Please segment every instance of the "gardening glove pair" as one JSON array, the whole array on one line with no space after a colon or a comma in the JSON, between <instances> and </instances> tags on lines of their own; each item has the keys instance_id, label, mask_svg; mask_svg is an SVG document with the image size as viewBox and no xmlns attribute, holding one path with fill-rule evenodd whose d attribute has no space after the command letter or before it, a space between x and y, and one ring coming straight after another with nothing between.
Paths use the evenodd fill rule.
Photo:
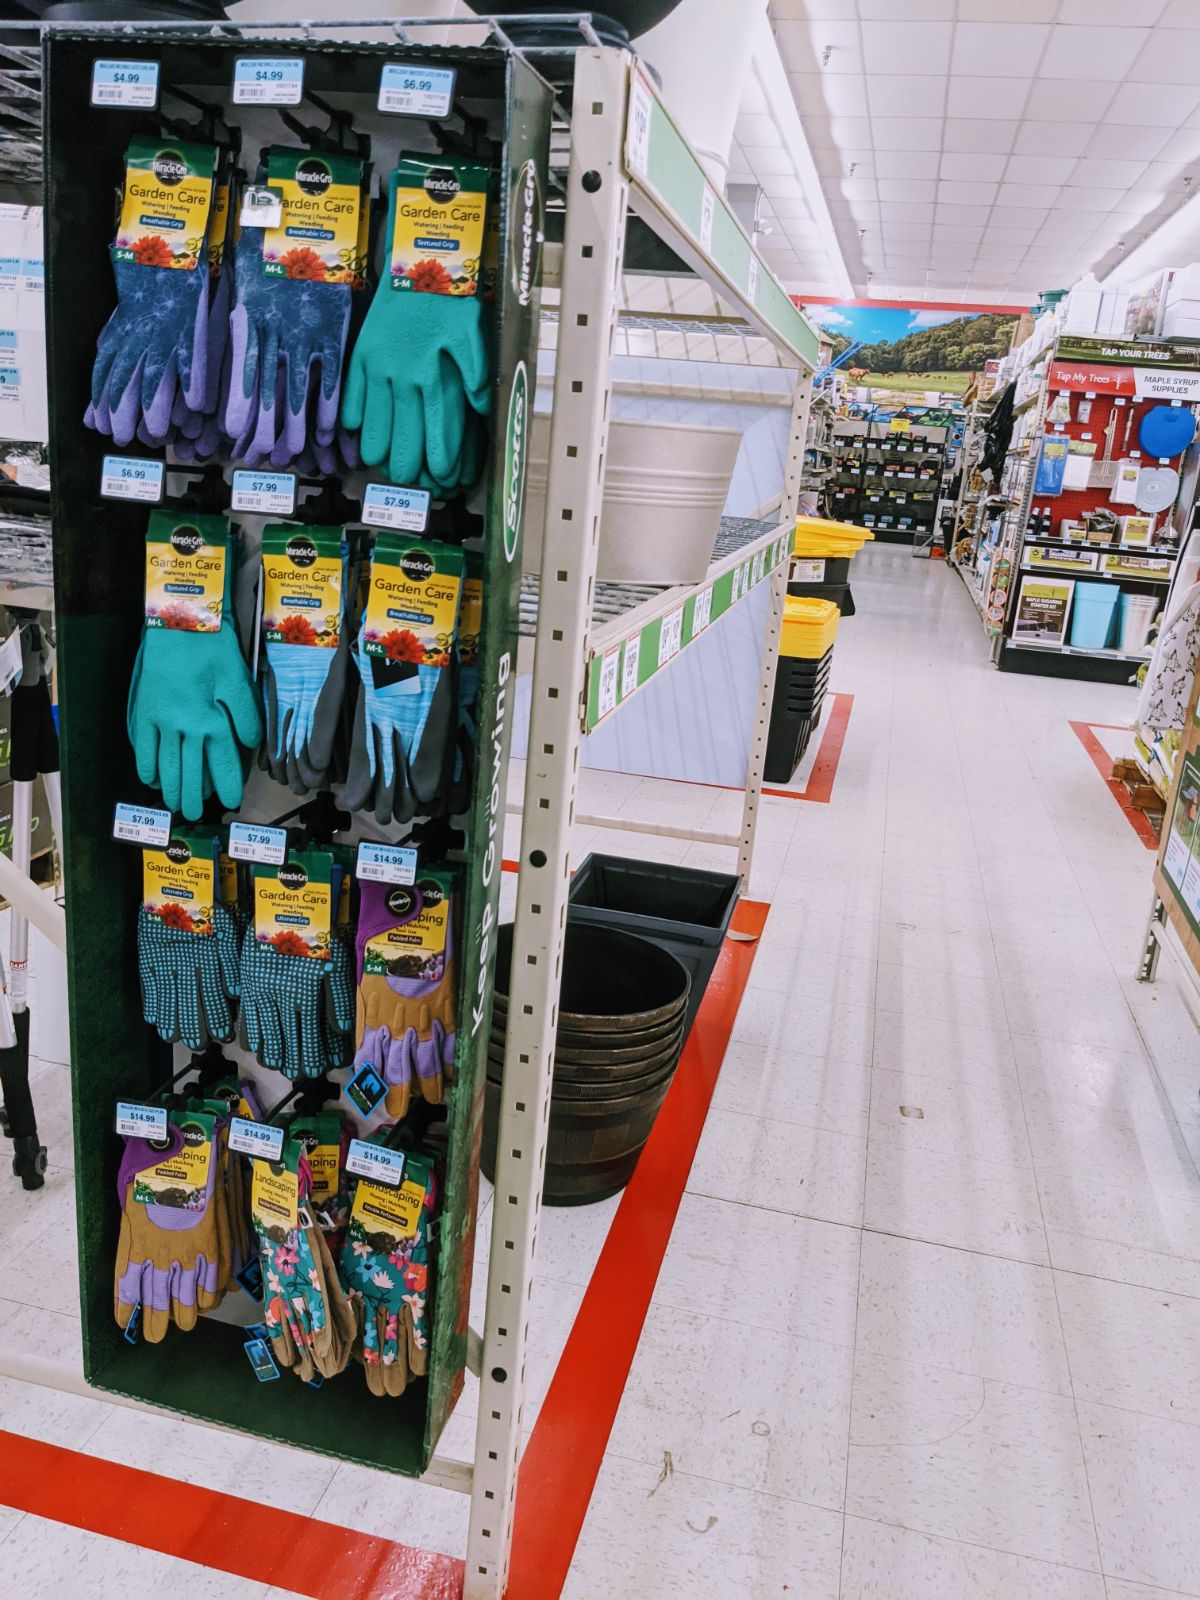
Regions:
<instances>
[{"instance_id":1,"label":"gardening glove pair","mask_svg":"<svg viewBox=\"0 0 1200 1600\"><path fill-rule=\"evenodd\" d=\"M217 903L212 909L213 932L205 934L172 926L142 906L138 912L137 939L144 1021L153 1025L161 1038L169 1042L181 1041L197 1053L213 1042L226 1043L234 1037L234 1004L240 990L238 936L235 920L225 907Z\"/></svg>"},{"instance_id":2,"label":"gardening glove pair","mask_svg":"<svg viewBox=\"0 0 1200 1600\"><path fill-rule=\"evenodd\" d=\"M453 658L447 666L398 662L365 653L365 626L360 630L353 657L362 685L358 701L344 803L351 810L371 810L379 824L410 821L417 814L440 815L445 809L457 717L456 673Z\"/></svg>"},{"instance_id":3,"label":"gardening glove pair","mask_svg":"<svg viewBox=\"0 0 1200 1600\"><path fill-rule=\"evenodd\" d=\"M343 937L334 931L326 958L282 952L268 941L258 939L252 925L243 938L240 970L242 1041L265 1067L282 1072L290 1079L319 1077L344 1064L353 1023L353 1011L350 954Z\"/></svg>"},{"instance_id":4,"label":"gardening glove pair","mask_svg":"<svg viewBox=\"0 0 1200 1600\"><path fill-rule=\"evenodd\" d=\"M452 1068L456 1041L455 1020L457 969L454 950L454 917L452 905L446 922L446 947L441 967L432 976L406 975L398 971L382 975L364 971L367 942L389 929L415 919L421 912L420 890L412 889L413 905L407 916L399 918L388 907L389 885L361 883L356 945L357 992L355 1021L357 1045L353 1068L371 1065L388 1086L386 1109L398 1121L406 1115L414 1092L429 1105L442 1103L444 1083ZM397 965L416 958L398 957Z\"/></svg>"},{"instance_id":5,"label":"gardening glove pair","mask_svg":"<svg viewBox=\"0 0 1200 1600\"><path fill-rule=\"evenodd\" d=\"M263 1275L264 1319L273 1355L280 1366L293 1370L302 1382L337 1376L349 1363L358 1326L322 1233L307 1202L312 1178L303 1155L298 1161L298 1226L293 1230L258 1225L260 1253Z\"/></svg>"}]
</instances>

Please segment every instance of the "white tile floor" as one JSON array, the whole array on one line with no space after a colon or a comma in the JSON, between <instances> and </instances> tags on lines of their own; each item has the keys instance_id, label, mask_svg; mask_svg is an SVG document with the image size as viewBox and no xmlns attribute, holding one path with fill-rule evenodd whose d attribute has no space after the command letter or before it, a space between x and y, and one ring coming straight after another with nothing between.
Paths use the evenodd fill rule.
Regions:
<instances>
[{"instance_id":1,"label":"white tile floor","mask_svg":"<svg viewBox=\"0 0 1200 1600\"><path fill-rule=\"evenodd\" d=\"M1149 897L1151 857L1116 807L1067 722L1120 723L1131 711L1131 690L995 674L973 608L954 574L886 546L858 558L855 616L838 637L834 688L856 697L831 805L766 800L753 891L772 908L564 1594L578 1600L1116 1600L1200 1594L1200 1104L1197 1035L1168 981L1148 990L1129 981ZM191 1480L435 1550L463 1554L467 1505L453 1494L40 1387L0 1380L0 1427L167 1473L185 1467ZM0 1183L0 1373L16 1351L58 1351L78 1362L70 1231L69 1108L63 1069L44 1067L37 1089L54 1168L39 1197ZM197 1594L250 1600L263 1587L0 1508L2 1592L116 1597L187 1581ZM545 1214L527 1423L541 1402L616 1204ZM658 820L680 814L673 786L607 774L586 776L582 808ZM587 831L576 845L710 864L713 847ZM730 826L737 797L689 788L682 803L695 826ZM469 1456L476 1395L470 1386L443 1444ZM487 1197L477 1259L486 1259Z\"/></svg>"}]
</instances>

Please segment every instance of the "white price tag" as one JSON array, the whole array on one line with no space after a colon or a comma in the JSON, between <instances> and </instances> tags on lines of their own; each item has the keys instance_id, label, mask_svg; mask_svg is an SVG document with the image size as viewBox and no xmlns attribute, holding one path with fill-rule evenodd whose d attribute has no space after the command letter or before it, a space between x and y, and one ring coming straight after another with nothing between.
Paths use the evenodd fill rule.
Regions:
<instances>
[{"instance_id":1,"label":"white price tag","mask_svg":"<svg viewBox=\"0 0 1200 1600\"><path fill-rule=\"evenodd\" d=\"M404 1152L372 1144L360 1139L353 1139L350 1143L346 1163L346 1171L392 1186L399 1186L403 1179L405 1164Z\"/></svg>"},{"instance_id":2,"label":"white price tag","mask_svg":"<svg viewBox=\"0 0 1200 1600\"><path fill-rule=\"evenodd\" d=\"M715 208L715 193L711 186L706 182L703 189L700 223L700 248L707 254L711 254Z\"/></svg>"},{"instance_id":3,"label":"white price tag","mask_svg":"<svg viewBox=\"0 0 1200 1600\"><path fill-rule=\"evenodd\" d=\"M149 847L164 847L170 842L171 816L170 811L122 803L118 803L115 808L112 837L117 840Z\"/></svg>"},{"instance_id":4,"label":"white price tag","mask_svg":"<svg viewBox=\"0 0 1200 1600\"><path fill-rule=\"evenodd\" d=\"M626 699L637 690L638 685L640 658L640 634L625 641L621 679L621 699Z\"/></svg>"},{"instance_id":5,"label":"white price tag","mask_svg":"<svg viewBox=\"0 0 1200 1600\"><path fill-rule=\"evenodd\" d=\"M599 682L597 717L603 719L616 709L620 653L619 647L612 650L602 657Z\"/></svg>"},{"instance_id":6,"label":"white price tag","mask_svg":"<svg viewBox=\"0 0 1200 1600\"><path fill-rule=\"evenodd\" d=\"M684 607L678 607L662 619L659 644L658 663L660 668L675 656L681 650Z\"/></svg>"},{"instance_id":7,"label":"white price tag","mask_svg":"<svg viewBox=\"0 0 1200 1600\"><path fill-rule=\"evenodd\" d=\"M231 510L289 517L295 510L296 478L292 473L268 472L240 469L233 473Z\"/></svg>"},{"instance_id":8,"label":"white price tag","mask_svg":"<svg viewBox=\"0 0 1200 1600\"><path fill-rule=\"evenodd\" d=\"M819 583L824 581L825 567L825 559L804 559L796 558L792 564L790 578L792 582L814 582Z\"/></svg>"},{"instance_id":9,"label":"white price tag","mask_svg":"<svg viewBox=\"0 0 1200 1600\"><path fill-rule=\"evenodd\" d=\"M236 821L230 824L228 853L231 859L273 865L282 865L286 859L287 835L285 829L256 824Z\"/></svg>"},{"instance_id":10,"label":"white price tag","mask_svg":"<svg viewBox=\"0 0 1200 1600\"><path fill-rule=\"evenodd\" d=\"M298 105L303 97L304 62L301 58L240 57L235 60L232 94L233 104Z\"/></svg>"},{"instance_id":11,"label":"white price tag","mask_svg":"<svg viewBox=\"0 0 1200 1600\"><path fill-rule=\"evenodd\" d=\"M158 101L160 67L158 62L98 59L93 64L90 103L94 106L152 109Z\"/></svg>"},{"instance_id":12,"label":"white price tag","mask_svg":"<svg viewBox=\"0 0 1200 1600\"><path fill-rule=\"evenodd\" d=\"M228 1148L234 1151L274 1163L281 1159L284 1141L284 1128L274 1125L260 1123L234 1116L230 1121L228 1137Z\"/></svg>"},{"instance_id":13,"label":"white price tag","mask_svg":"<svg viewBox=\"0 0 1200 1600\"><path fill-rule=\"evenodd\" d=\"M711 618L713 592L711 586L697 595L694 605L692 633L694 637L707 628Z\"/></svg>"},{"instance_id":14,"label":"white price tag","mask_svg":"<svg viewBox=\"0 0 1200 1600\"><path fill-rule=\"evenodd\" d=\"M651 123L653 108L653 95L647 83L640 73L635 72L632 83L629 119L627 127L627 161L631 170L643 175L647 174Z\"/></svg>"},{"instance_id":15,"label":"white price tag","mask_svg":"<svg viewBox=\"0 0 1200 1600\"><path fill-rule=\"evenodd\" d=\"M243 191L239 219L240 226L264 229L277 227L282 223L283 199L282 190L264 185L247 185Z\"/></svg>"},{"instance_id":16,"label":"white price tag","mask_svg":"<svg viewBox=\"0 0 1200 1600\"><path fill-rule=\"evenodd\" d=\"M100 497L156 504L163 499L164 463L149 459L104 455L102 465Z\"/></svg>"},{"instance_id":17,"label":"white price tag","mask_svg":"<svg viewBox=\"0 0 1200 1600\"><path fill-rule=\"evenodd\" d=\"M0 647L0 693L7 693L10 687L20 676L22 669L20 630L18 626Z\"/></svg>"},{"instance_id":18,"label":"white price tag","mask_svg":"<svg viewBox=\"0 0 1200 1600\"><path fill-rule=\"evenodd\" d=\"M759 279L759 263L757 258L752 254L749 264L747 282L747 296L750 304L755 306L757 298Z\"/></svg>"},{"instance_id":19,"label":"white price tag","mask_svg":"<svg viewBox=\"0 0 1200 1600\"><path fill-rule=\"evenodd\" d=\"M447 117L451 109L455 82L455 70L386 62L382 70L377 105L378 110L385 113L435 119Z\"/></svg>"},{"instance_id":20,"label":"white price tag","mask_svg":"<svg viewBox=\"0 0 1200 1600\"><path fill-rule=\"evenodd\" d=\"M416 848L362 841L358 847L356 875L360 882L377 882L396 885L410 885L415 883L418 863L418 853Z\"/></svg>"},{"instance_id":21,"label":"white price tag","mask_svg":"<svg viewBox=\"0 0 1200 1600\"><path fill-rule=\"evenodd\" d=\"M117 1102L115 1124L117 1134L126 1137L135 1137L155 1141L166 1141L168 1130L167 1110L165 1106L152 1106L128 1102Z\"/></svg>"},{"instance_id":22,"label":"white price tag","mask_svg":"<svg viewBox=\"0 0 1200 1600\"><path fill-rule=\"evenodd\" d=\"M367 485L362 502L362 521L367 525L413 532L423 532L426 526L431 496L429 491L374 483Z\"/></svg>"}]
</instances>

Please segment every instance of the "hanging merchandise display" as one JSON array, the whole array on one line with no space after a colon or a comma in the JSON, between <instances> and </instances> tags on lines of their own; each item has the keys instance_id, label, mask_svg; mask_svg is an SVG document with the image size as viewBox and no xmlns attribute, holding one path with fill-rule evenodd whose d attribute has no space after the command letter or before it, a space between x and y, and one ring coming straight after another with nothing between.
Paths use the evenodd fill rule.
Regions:
<instances>
[{"instance_id":1,"label":"hanging merchandise display","mask_svg":"<svg viewBox=\"0 0 1200 1600\"><path fill-rule=\"evenodd\" d=\"M156 109L91 96L93 65L112 45L88 30L55 32L47 43L48 301L67 869L72 881L69 953L85 1374L92 1384L200 1418L392 1471L421 1474L462 1388L499 891L498 846L510 735L530 374L536 361L539 261L551 105L546 84L511 50L289 41L303 113L242 95L251 38L131 30L119 48L158 71ZM381 108L386 74L408 60L447 86L443 103L412 116ZM180 123L173 96L200 118Z\"/></svg>"}]
</instances>

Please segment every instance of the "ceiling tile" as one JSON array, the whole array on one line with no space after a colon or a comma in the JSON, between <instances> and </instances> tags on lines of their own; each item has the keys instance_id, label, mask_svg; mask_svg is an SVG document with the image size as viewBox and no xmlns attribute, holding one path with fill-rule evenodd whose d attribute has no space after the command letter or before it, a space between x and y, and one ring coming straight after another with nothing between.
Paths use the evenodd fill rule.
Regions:
<instances>
[{"instance_id":1,"label":"ceiling tile","mask_svg":"<svg viewBox=\"0 0 1200 1600\"><path fill-rule=\"evenodd\" d=\"M1052 213L1040 229L1034 242L1035 244L1050 243L1057 245L1075 243L1081 240L1086 224L1081 225L1081 220L1078 214L1056 214Z\"/></svg>"},{"instance_id":2,"label":"ceiling tile","mask_svg":"<svg viewBox=\"0 0 1200 1600\"><path fill-rule=\"evenodd\" d=\"M1013 148L1015 152L1024 155L1067 157L1077 157L1083 154L1092 130L1089 125L1029 119L1020 125Z\"/></svg>"},{"instance_id":3,"label":"ceiling tile","mask_svg":"<svg viewBox=\"0 0 1200 1600\"><path fill-rule=\"evenodd\" d=\"M735 137L742 146L780 144L779 128L773 117L766 115L750 115L739 113L735 126Z\"/></svg>"},{"instance_id":4,"label":"ceiling tile","mask_svg":"<svg viewBox=\"0 0 1200 1600\"><path fill-rule=\"evenodd\" d=\"M941 118L927 117L874 117L871 121L875 148L897 151L937 151L941 148L942 132Z\"/></svg>"},{"instance_id":5,"label":"ceiling tile","mask_svg":"<svg viewBox=\"0 0 1200 1600\"><path fill-rule=\"evenodd\" d=\"M1165 192L1169 195L1184 188L1184 178L1192 176L1180 163L1154 161L1149 163L1137 187L1139 191L1146 188ZM1193 169L1196 163L1188 163Z\"/></svg>"},{"instance_id":6,"label":"ceiling tile","mask_svg":"<svg viewBox=\"0 0 1200 1600\"><path fill-rule=\"evenodd\" d=\"M790 152L778 146L748 148L745 152L746 157L755 173L760 179L772 176L794 174L795 166Z\"/></svg>"},{"instance_id":7,"label":"ceiling tile","mask_svg":"<svg viewBox=\"0 0 1200 1600\"><path fill-rule=\"evenodd\" d=\"M864 77L854 74L832 75L811 71L788 73L789 80L796 103L803 114L824 112L832 116L859 117L867 114L866 90Z\"/></svg>"},{"instance_id":8,"label":"ceiling tile","mask_svg":"<svg viewBox=\"0 0 1200 1600\"><path fill-rule=\"evenodd\" d=\"M1015 154L1009 158L1005 175L1006 181L1061 185L1066 182L1076 163L1076 158L1068 155L1050 154Z\"/></svg>"},{"instance_id":9,"label":"ceiling tile","mask_svg":"<svg viewBox=\"0 0 1200 1600\"><path fill-rule=\"evenodd\" d=\"M1159 21L1167 0L1136 0L1135 6L1128 0L1063 0L1057 20L1064 24L1098 24L1122 26L1134 22L1142 26L1152 26Z\"/></svg>"},{"instance_id":10,"label":"ceiling tile","mask_svg":"<svg viewBox=\"0 0 1200 1600\"><path fill-rule=\"evenodd\" d=\"M1134 63L1150 36L1150 29L1141 27L1065 26L1053 30L1038 70L1039 77L1076 82L1081 79L1119 82L1127 78Z\"/></svg>"},{"instance_id":11,"label":"ceiling tile","mask_svg":"<svg viewBox=\"0 0 1200 1600\"><path fill-rule=\"evenodd\" d=\"M880 215L884 222L895 220L927 221L932 225L934 218L934 206L932 202L904 202L889 200L883 200L880 205Z\"/></svg>"},{"instance_id":12,"label":"ceiling tile","mask_svg":"<svg viewBox=\"0 0 1200 1600\"><path fill-rule=\"evenodd\" d=\"M834 178L855 175L870 176L874 174L870 171L851 174L850 170L851 152L845 152L835 149L814 148L811 152L816 169L823 177ZM873 162L873 151L867 151L865 157L868 163Z\"/></svg>"},{"instance_id":13,"label":"ceiling tile","mask_svg":"<svg viewBox=\"0 0 1200 1600\"><path fill-rule=\"evenodd\" d=\"M895 151L880 148L875 157L877 176L887 178L934 178L938 176L939 158L936 152Z\"/></svg>"},{"instance_id":14,"label":"ceiling tile","mask_svg":"<svg viewBox=\"0 0 1200 1600\"><path fill-rule=\"evenodd\" d=\"M945 150L967 153L987 153L1006 154L1012 147L1019 125L1015 119L965 118L947 118L943 141Z\"/></svg>"},{"instance_id":15,"label":"ceiling tile","mask_svg":"<svg viewBox=\"0 0 1200 1600\"><path fill-rule=\"evenodd\" d=\"M1137 124L1176 129L1200 107L1200 75L1195 86L1176 82L1152 85L1144 83L1125 83L1117 89L1105 115L1105 121L1123 124Z\"/></svg>"},{"instance_id":16,"label":"ceiling tile","mask_svg":"<svg viewBox=\"0 0 1200 1600\"><path fill-rule=\"evenodd\" d=\"M1007 158L1003 155L987 155L976 153L951 153L942 154L939 174L942 178L964 181L979 180L996 181L1002 176Z\"/></svg>"},{"instance_id":17,"label":"ceiling tile","mask_svg":"<svg viewBox=\"0 0 1200 1600\"><path fill-rule=\"evenodd\" d=\"M1002 199L991 211L991 221L998 225L1008 225L1033 229L1042 225L1050 209L1047 205L1035 206L1006 204Z\"/></svg>"},{"instance_id":18,"label":"ceiling tile","mask_svg":"<svg viewBox=\"0 0 1200 1600\"><path fill-rule=\"evenodd\" d=\"M907 179L882 179L878 184L880 202L920 201L932 201L936 196L938 185L935 180Z\"/></svg>"},{"instance_id":19,"label":"ceiling tile","mask_svg":"<svg viewBox=\"0 0 1200 1600\"><path fill-rule=\"evenodd\" d=\"M952 21L955 16L955 0L859 0L859 12L864 20L893 20L900 21L923 20L941 20Z\"/></svg>"},{"instance_id":20,"label":"ceiling tile","mask_svg":"<svg viewBox=\"0 0 1200 1600\"><path fill-rule=\"evenodd\" d=\"M897 77L873 77L868 80L868 104L872 117L903 116L918 105L922 110L941 115L946 91L946 80L944 76L925 75Z\"/></svg>"},{"instance_id":21,"label":"ceiling tile","mask_svg":"<svg viewBox=\"0 0 1200 1600\"><path fill-rule=\"evenodd\" d=\"M993 79L986 76L955 76L950 79L945 110L948 117L1000 119L1007 118L1019 118L1023 113L1029 90L1029 82L1018 79Z\"/></svg>"},{"instance_id":22,"label":"ceiling tile","mask_svg":"<svg viewBox=\"0 0 1200 1600\"><path fill-rule=\"evenodd\" d=\"M1195 0L1167 0L1167 5L1157 20L1160 26L1170 26L1200 30L1200 11L1195 4Z\"/></svg>"},{"instance_id":23,"label":"ceiling tile","mask_svg":"<svg viewBox=\"0 0 1200 1600\"><path fill-rule=\"evenodd\" d=\"M870 119L865 116L847 116L835 115L829 122L829 136L834 148L865 148L873 145ZM804 126L807 133L807 120Z\"/></svg>"},{"instance_id":24,"label":"ceiling tile","mask_svg":"<svg viewBox=\"0 0 1200 1600\"><path fill-rule=\"evenodd\" d=\"M860 199L868 201L872 201L878 197L881 187L877 190L877 181L871 178L857 176L853 178L842 178L839 182L838 187L842 195L853 202Z\"/></svg>"},{"instance_id":25,"label":"ceiling tile","mask_svg":"<svg viewBox=\"0 0 1200 1600\"><path fill-rule=\"evenodd\" d=\"M1095 131L1087 146L1086 153L1089 157L1107 158L1112 157L1142 158L1150 160L1159 155L1169 136L1167 128L1151 126L1133 126L1107 122Z\"/></svg>"},{"instance_id":26,"label":"ceiling tile","mask_svg":"<svg viewBox=\"0 0 1200 1600\"><path fill-rule=\"evenodd\" d=\"M1112 82L1100 81L1094 77L1073 82L1059 81L1035 81L1030 92L1026 113L1029 118L1054 122L1083 123L1094 124L1103 119L1114 96L1115 86Z\"/></svg>"},{"instance_id":27,"label":"ceiling tile","mask_svg":"<svg viewBox=\"0 0 1200 1600\"><path fill-rule=\"evenodd\" d=\"M1060 186L1026 183L1004 182L999 187L996 203L1000 205L1033 207L1039 205L1047 207L1054 204L1060 191Z\"/></svg>"},{"instance_id":28,"label":"ceiling tile","mask_svg":"<svg viewBox=\"0 0 1200 1600\"><path fill-rule=\"evenodd\" d=\"M991 205L975 204L959 204L942 202L937 205L934 218L935 224L954 226L984 226L991 215L992 209Z\"/></svg>"},{"instance_id":29,"label":"ceiling tile","mask_svg":"<svg viewBox=\"0 0 1200 1600\"><path fill-rule=\"evenodd\" d=\"M1108 212L1124 197L1125 191L1116 188L1104 187L1063 187L1055 206L1064 211L1083 212Z\"/></svg>"},{"instance_id":30,"label":"ceiling tile","mask_svg":"<svg viewBox=\"0 0 1200 1600\"><path fill-rule=\"evenodd\" d=\"M1154 30L1127 76L1134 82L1175 84L1196 81L1200 76L1200 35L1196 31L1159 27Z\"/></svg>"},{"instance_id":31,"label":"ceiling tile","mask_svg":"<svg viewBox=\"0 0 1200 1600\"><path fill-rule=\"evenodd\" d=\"M894 220L888 223L887 234L889 239L918 240L928 240L931 235L933 225L929 223L922 223L899 220Z\"/></svg>"},{"instance_id":32,"label":"ceiling tile","mask_svg":"<svg viewBox=\"0 0 1200 1600\"><path fill-rule=\"evenodd\" d=\"M765 180L763 186L773 202L777 199L805 200L805 193L803 187L795 176L783 175L772 175Z\"/></svg>"},{"instance_id":33,"label":"ceiling tile","mask_svg":"<svg viewBox=\"0 0 1200 1600\"><path fill-rule=\"evenodd\" d=\"M809 217L809 207L802 198L791 199L783 197L770 196L768 202L771 212L780 222L785 224L794 219ZM827 203L832 214L836 216L835 206L845 205L849 215L849 203L831 198Z\"/></svg>"},{"instance_id":34,"label":"ceiling tile","mask_svg":"<svg viewBox=\"0 0 1200 1600\"><path fill-rule=\"evenodd\" d=\"M951 40L955 30L951 23L932 21L864 21L861 25L864 70L869 74L892 74L911 75L946 72L949 68Z\"/></svg>"},{"instance_id":35,"label":"ceiling tile","mask_svg":"<svg viewBox=\"0 0 1200 1600\"><path fill-rule=\"evenodd\" d=\"M1145 173L1147 164L1143 161L1113 158L1099 159L1084 157L1079 160L1067 182L1072 186L1106 186L1128 188L1135 184Z\"/></svg>"},{"instance_id":36,"label":"ceiling tile","mask_svg":"<svg viewBox=\"0 0 1200 1600\"><path fill-rule=\"evenodd\" d=\"M812 19L807 28L810 51L822 73L830 76L848 73L861 74L864 70L858 21L845 20Z\"/></svg>"},{"instance_id":37,"label":"ceiling tile","mask_svg":"<svg viewBox=\"0 0 1200 1600\"><path fill-rule=\"evenodd\" d=\"M976 75L996 78L1007 77L1028 79L1033 76L1051 30L1046 25L999 22L960 22L955 32L952 69L956 75Z\"/></svg>"},{"instance_id":38,"label":"ceiling tile","mask_svg":"<svg viewBox=\"0 0 1200 1600\"><path fill-rule=\"evenodd\" d=\"M1112 210L1114 214L1120 214L1126 217L1143 217L1156 208L1166 198L1161 192L1151 191L1140 187L1136 190L1123 193L1122 198L1113 205Z\"/></svg>"},{"instance_id":39,"label":"ceiling tile","mask_svg":"<svg viewBox=\"0 0 1200 1600\"><path fill-rule=\"evenodd\" d=\"M1158 160L1163 161L1170 161L1183 165L1189 164L1200 158L1200 129L1185 128L1169 135L1166 142L1158 153Z\"/></svg>"},{"instance_id":40,"label":"ceiling tile","mask_svg":"<svg viewBox=\"0 0 1200 1600\"><path fill-rule=\"evenodd\" d=\"M1005 18L1012 22L1050 22L1054 20L1058 11L1060 0L959 0L959 18L963 21L993 21L1001 9Z\"/></svg>"},{"instance_id":41,"label":"ceiling tile","mask_svg":"<svg viewBox=\"0 0 1200 1600\"><path fill-rule=\"evenodd\" d=\"M972 181L961 181L941 179L937 185L937 200L943 205L990 205L995 200L997 187L994 182Z\"/></svg>"},{"instance_id":42,"label":"ceiling tile","mask_svg":"<svg viewBox=\"0 0 1200 1600\"><path fill-rule=\"evenodd\" d=\"M1029 227L1013 227L989 223L984 232L983 245L1000 245L1022 249L1033 243L1036 229Z\"/></svg>"},{"instance_id":43,"label":"ceiling tile","mask_svg":"<svg viewBox=\"0 0 1200 1600\"><path fill-rule=\"evenodd\" d=\"M977 245L982 241L983 230L982 226L960 226L953 224L934 223L933 238L935 243L972 243Z\"/></svg>"}]
</instances>

